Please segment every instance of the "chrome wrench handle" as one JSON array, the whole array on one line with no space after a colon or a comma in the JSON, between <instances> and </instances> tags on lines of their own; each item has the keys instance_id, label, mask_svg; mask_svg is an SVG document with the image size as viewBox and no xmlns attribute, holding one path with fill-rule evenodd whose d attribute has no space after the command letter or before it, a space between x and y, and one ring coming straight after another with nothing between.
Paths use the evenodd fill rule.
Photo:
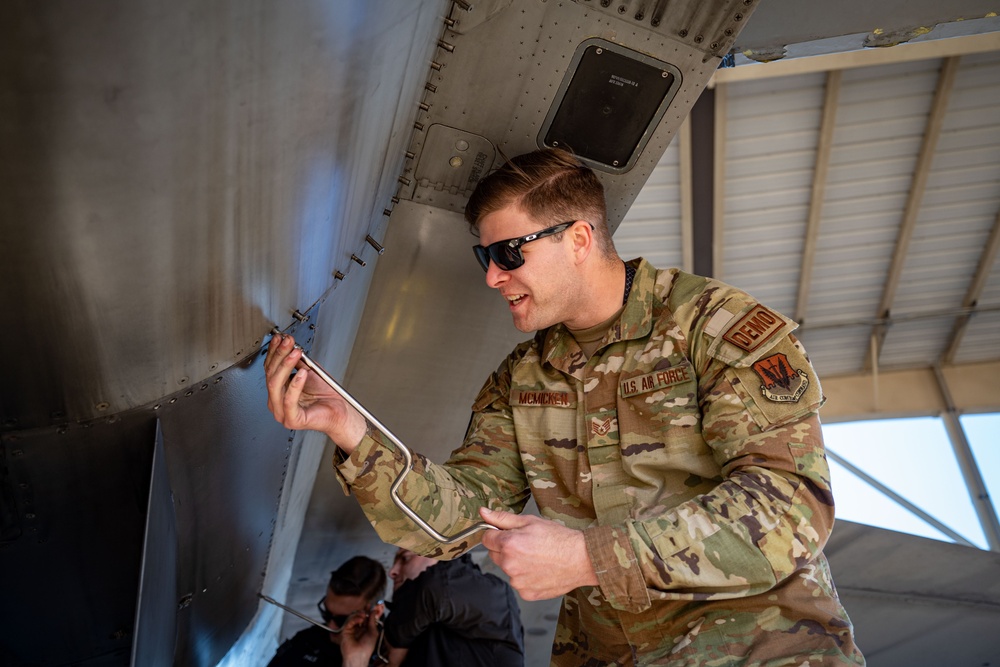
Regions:
<instances>
[{"instance_id":1,"label":"chrome wrench handle","mask_svg":"<svg viewBox=\"0 0 1000 667\"><path fill-rule=\"evenodd\" d=\"M331 376L302 350L301 359L308 369L314 372L356 410L395 445L403 456L405 465L390 487L390 497L395 505L426 533L438 542L448 545L454 544L481 530L499 530L494 526L481 521L453 536L445 536L430 525L402 500L398 495L398 490L406 476L412 468L412 455L409 449L384 425L352 396ZM275 329L271 333L280 335L280 332ZM301 350L301 346L295 345Z\"/></svg>"},{"instance_id":2,"label":"chrome wrench handle","mask_svg":"<svg viewBox=\"0 0 1000 667\"><path fill-rule=\"evenodd\" d=\"M334 634L338 634L341 631L335 631L328 626L294 609L276 601L270 597L258 592L258 597L269 603L278 607L283 610L296 616L316 626L324 629Z\"/></svg>"}]
</instances>

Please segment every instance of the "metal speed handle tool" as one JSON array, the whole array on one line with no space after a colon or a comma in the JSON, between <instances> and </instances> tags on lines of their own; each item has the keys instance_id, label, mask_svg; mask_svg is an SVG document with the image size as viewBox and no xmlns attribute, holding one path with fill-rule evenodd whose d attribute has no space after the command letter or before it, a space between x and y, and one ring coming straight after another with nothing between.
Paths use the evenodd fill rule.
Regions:
<instances>
[{"instance_id":1,"label":"metal speed handle tool","mask_svg":"<svg viewBox=\"0 0 1000 667\"><path fill-rule=\"evenodd\" d=\"M258 597L269 603L278 607L283 610L296 616L316 626L335 634L339 634L340 630L334 630L325 624L321 623L302 613L277 601L272 598L261 593L258 593Z\"/></svg>"},{"instance_id":2,"label":"metal speed handle tool","mask_svg":"<svg viewBox=\"0 0 1000 667\"><path fill-rule=\"evenodd\" d=\"M390 487L390 496L395 505L425 532L438 542L449 545L459 542L478 531L491 529L496 530L495 526L482 522L477 523L453 536L446 536L436 530L398 497L398 490L406 476L412 468L412 455L409 449L387 428L342 387L320 366L302 350L301 359L308 369L314 372L362 415L397 447L402 455L405 463L403 468ZM280 335L276 329L271 332Z\"/></svg>"}]
</instances>

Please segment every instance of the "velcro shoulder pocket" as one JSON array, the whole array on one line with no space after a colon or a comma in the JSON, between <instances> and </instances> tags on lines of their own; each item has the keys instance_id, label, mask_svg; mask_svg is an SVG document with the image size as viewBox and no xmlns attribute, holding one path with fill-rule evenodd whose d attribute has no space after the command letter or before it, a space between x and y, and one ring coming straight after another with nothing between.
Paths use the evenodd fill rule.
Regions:
<instances>
[{"instance_id":1,"label":"velcro shoulder pocket","mask_svg":"<svg viewBox=\"0 0 1000 667\"><path fill-rule=\"evenodd\" d=\"M766 353L748 365L729 367L726 374L738 396L761 429L766 430L792 422L818 411L823 402L822 390L818 379L803 349L794 336L783 336L767 348Z\"/></svg>"}]
</instances>

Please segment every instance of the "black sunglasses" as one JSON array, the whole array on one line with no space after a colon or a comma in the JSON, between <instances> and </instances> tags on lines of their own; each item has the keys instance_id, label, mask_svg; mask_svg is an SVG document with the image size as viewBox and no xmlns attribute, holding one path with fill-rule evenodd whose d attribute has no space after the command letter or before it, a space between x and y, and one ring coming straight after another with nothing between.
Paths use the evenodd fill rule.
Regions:
<instances>
[{"instance_id":1,"label":"black sunglasses","mask_svg":"<svg viewBox=\"0 0 1000 667\"><path fill-rule=\"evenodd\" d=\"M382 604L383 600L379 600L371 605L365 610L358 610L346 615L334 615L325 607L325 597L317 601L317 608L324 622L328 624L332 622L339 628L335 630L329 630L335 634L338 634L343 631L343 627L350 618L361 613L368 614L377 604Z\"/></svg>"},{"instance_id":2,"label":"black sunglasses","mask_svg":"<svg viewBox=\"0 0 1000 667\"><path fill-rule=\"evenodd\" d=\"M487 272L491 260L503 270L510 271L520 267L525 261L520 249L526 243L545 237L560 233L575 224L576 220L561 223L556 225L525 236L498 241L487 246L475 245L473 249L476 257L483 269Z\"/></svg>"},{"instance_id":3,"label":"black sunglasses","mask_svg":"<svg viewBox=\"0 0 1000 667\"><path fill-rule=\"evenodd\" d=\"M317 608L324 622L328 624L332 622L339 628L342 628L346 621L350 618L351 614L345 615L335 615L328 611L325 605L325 598L317 601Z\"/></svg>"}]
</instances>

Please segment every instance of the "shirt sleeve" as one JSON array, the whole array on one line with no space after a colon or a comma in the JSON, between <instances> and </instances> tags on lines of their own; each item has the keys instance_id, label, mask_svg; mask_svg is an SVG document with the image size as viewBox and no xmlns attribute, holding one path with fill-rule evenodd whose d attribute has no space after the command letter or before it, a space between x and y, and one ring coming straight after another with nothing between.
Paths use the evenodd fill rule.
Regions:
<instances>
[{"instance_id":1,"label":"shirt sleeve","mask_svg":"<svg viewBox=\"0 0 1000 667\"><path fill-rule=\"evenodd\" d=\"M690 352L698 374L698 399L702 417L701 434L719 468L721 479L716 486L653 518L584 531L602 593L618 609L639 613L649 607L652 599L720 599L762 594L815 558L826 543L833 523L834 508L818 413L823 400L819 383L800 343L787 331L750 353L698 330ZM751 312L752 304L736 313Z\"/></svg>"},{"instance_id":2,"label":"shirt sleeve","mask_svg":"<svg viewBox=\"0 0 1000 667\"><path fill-rule=\"evenodd\" d=\"M478 510L482 507L519 513L527 502L529 494L523 466L514 433L513 418L508 401L512 355L487 379L474 404L472 417L463 443L443 465L434 464L421 455L413 453L412 470L406 475L398 489L399 499L436 530L447 536L454 535L481 521ZM480 542L481 533L475 533L455 545L445 546L433 539L396 507L390 493L391 487L405 467L404 456L381 433L374 431L364 437L359 447L349 457L340 452L334 462L337 475L353 493L382 540L431 557L449 559L460 555Z\"/></svg>"}]
</instances>

